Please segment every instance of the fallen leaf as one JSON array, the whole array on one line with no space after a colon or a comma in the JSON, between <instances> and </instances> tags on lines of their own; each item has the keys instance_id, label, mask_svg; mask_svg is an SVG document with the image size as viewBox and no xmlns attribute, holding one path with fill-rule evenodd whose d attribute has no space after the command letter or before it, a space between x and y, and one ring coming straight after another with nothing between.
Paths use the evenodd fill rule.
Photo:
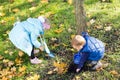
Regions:
<instances>
[{"instance_id":1,"label":"fallen leaf","mask_svg":"<svg viewBox=\"0 0 120 80\"><path fill-rule=\"evenodd\" d=\"M8 64L9 68L10 67L14 65L14 62L13 61L9 61Z\"/></svg>"},{"instance_id":2,"label":"fallen leaf","mask_svg":"<svg viewBox=\"0 0 120 80\"><path fill-rule=\"evenodd\" d=\"M36 74L32 75L34 76L30 76L25 79L27 80L40 80L40 75Z\"/></svg>"},{"instance_id":3,"label":"fallen leaf","mask_svg":"<svg viewBox=\"0 0 120 80\"><path fill-rule=\"evenodd\" d=\"M111 72L110 70L110 74L117 75L118 75L118 72L114 70L112 70Z\"/></svg>"},{"instance_id":4,"label":"fallen leaf","mask_svg":"<svg viewBox=\"0 0 120 80\"><path fill-rule=\"evenodd\" d=\"M113 28L110 26L106 27L105 26L105 31L109 31Z\"/></svg>"},{"instance_id":5,"label":"fallen leaf","mask_svg":"<svg viewBox=\"0 0 120 80\"><path fill-rule=\"evenodd\" d=\"M68 3L71 4L72 4L73 0L68 0Z\"/></svg>"},{"instance_id":6,"label":"fallen leaf","mask_svg":"<svg viewBox=\"0 0 120 80\"><path fill-rule=\"evenodd\" d=\"M3 59L3 63L6 63L10 61L7 59Z\"/></svg>"},{"instance_id":7,"label":"fallen leaf","mask_svg":"<svg viewBox=\"0 0 120 80\"><path fill-rule=\"evenodd\" d=\"M52 71L48 71L47 74L52 74L54 72Z\"/></svg>"},{"instance_id":8,"label":"fallen leaf","mask_svg":"<svg viewBox=\"0 0 120 80\"><path fill-rule=\"evenodd\" d=\"M62 29L58 29L53 31L58 34L62 32L63 30Z\"/></svg>"},{"instance_id":9,"label":"fallen leaf","mask_svg":"<svg viewBox=\"0 0 120 80\"><path fill-rule=\"evenodd\" d=\"M16 67L15 66L11 68L12 73L13 72L16 72Z\"/></svg>"},{"instance_id":10,"label":"fallen leaf","mask_svg":"<svg viewBox=\"0 0 120 80\"><path fill-rule=\"evenodd\" d=\"M19 72L22 72L26 70L26 66L21 66L23 67L19 67Z\"/></svg>"},{"instance_id":11,"label":"fallen leaf","mask_svg":"<svg viewBox=\"0 0 120 80\"><path fill-rule=\"evenodd\" d=\"M19 51L18 54L21 58L24 54L22 51Z\"/></svg>"},{"instance_id":12,"label":"fallen leaf","mask_svg":"<svg viewBox=\"0 0 120 80\"><path fill-rule=\"evenodd\" d=\"M80 76L75 76L75 80L80 80Z\"/></svg>"},{"instance_id":13,"label":"fallen leaf","mask_svg":"<svg viewBox=\"0 0 120 80\"><path fill-rule=\"evenodd\" d=\"M41 0L41 3L48 3L48 0Z\"/></svg>"},{"instance_id":14,"label":"fallen leaf","mask_svg":"<svg viewBox=\"0 0 120 80\"><path fill-rule=\"evenodd\" d=\"M29 2L33 2L33 0L26 0Z\"/></svg>"},{"instance_id":15,"label":"fallen leaf","mask_svg":"<svg viewBox=\"0 0 120 80\"><path fill-rule=\"evenodd\" d=\"M5 16L5 13L1 12L0 11L0 15L1 17Z\"/></svg>"},{"instance_id":16,"label":"fallen leaf","mask_svg":"<svg viewBox=\"0 0 120 80\"><path fill-rule=\"evenodd\" d=\"M3 76L2 79L3 80L9 80L7 77Z\"/></svg>"},{"instance_id":17,"label":"fallen leaf","mask_svg":"<svg viewBox=\"0 0 120 80\"><path fill-rule=\"evenodd\" d=\"M96 20L92 19L90 21L91 24L95 23L95 21Z\"/></svg>"},{"instance_id":18,"label":"fallen leaf","mask_svg":"<svg viewBox=\"0 0 120 80\"><path fill-rule=\"evenodd\" d=\"M4 7L2 6L0 6L0 10L3 10Z\"/></svg>"},{"instance_id":19,"label":"fallen leaf","mask_svg":"<svg viewBox=\"0 0 120 80\"><path fill-rule=\"evenodd\" d=\"M57 70L58 74L62 74L66 72L67 70L67 64L63 62L58 63L60 62L55 62L54 61L53 66L57 68Z\"/></svg>"},{"instance_id":20,"label":"fallen leaf","mask_svg":"<svg viewBox=\"0 0 120 80\"><path fill-rule=\"evenodd\" d=\"M10 52L7 50L3 52L6 54ZM6 33L6 35L7 35L7 34Z\"/></svg>"},{"instance_id":21,"label":"fallen leaf","mask_svg":"<svg viewBox=\"0 0 120 80\"><path fill-rule=\"evenodd\" d=\"M20 11L18 8L16 8L12 10L15 14L16 13Z\"/></svg>"},{"instance_id":22,"label":"fallen leaf","mask_svg":"<svg viewBox=\"0 0 120 80\"><path fill-rule=\"evenodd\" d=\"M15 62L17 65L21 65L22 61L23 62L21 58L17 58L16 57Z\"/></svg>"},{"instance_id":23,"label":"fallen leaf","mask_svg":"<svg viewBox=\"0 0 120 80\"><path fill-rule=\"evenodd\" d=\"M71 39L73 39L75 36L76 35L71 35Z\"/></svg>"},{"instance_id":24,"label":"fallen leaf","mask_svg":"<svg viewBox=\"0 0 120 80\"><path fill-rule=\"evenodd\" d=\"M72 31L72 29L70 28L68 28L68 32L71 33Z\"/></svg>"},{"instance_id":25,"label":"fallen leaf","mask_svg":"<svg viewBox=\"0 0 120 80\"><path fill-rule=\"evenodd\" d=\"M0 55L0 60L3 59L3 56Z\"/></svg>"},{"instance_id":26,"label":"fallen leaf","mask_svg":"<svg viewBox=\"0 0 120 80\"><path fill-rule=\"evenodd\" d=\"M33 7L29 8L30 11L34 11L36 8L37 7Z\"/></svg>"}]
</instances>

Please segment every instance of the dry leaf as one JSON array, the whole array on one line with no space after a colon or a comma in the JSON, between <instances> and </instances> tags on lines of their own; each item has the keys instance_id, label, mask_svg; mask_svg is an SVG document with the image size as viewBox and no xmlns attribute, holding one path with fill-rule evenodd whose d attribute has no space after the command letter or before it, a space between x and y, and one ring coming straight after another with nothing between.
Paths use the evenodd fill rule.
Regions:
<instances>
[{"instance_id":1,"label":"dry leaf","mask_svg":"<svg viewBox=\"0 0 120 80\"><path fill-rule=\"evenodd\" d=\"M2 6L0 6L0 10L3 10L4 7Z\"/></svg>"},{"instance_id":2,"label":"dry leaf","mask_svg":"<svg viewBox=\"0 0 120 80\"><path fill-rule=\"evenodd\" d=\"M21 66L23 67L19 67L19 72L24 72L26 70L26 66Z\"/></svg>"},{"instance_id":3,"label":"dry leaf","mask_svg":"<svg viewBox=\"0 0 120 80\"><path fill-rule=\"evenodd\" d=\"M72 31L72 29L70 28L68 28L68 32L71 33Z\"/></svg>"},{"instance_id":4,"label":"dry leaf","mask_svg":"<svg viewBox=\"0 0 120 80\"><path fill-rule=\"evenodd\" d=\"M33 0L26 0L29 2L33 2Z\"/></svg>"},{"instance_id":5,"label":"dry leaf","mask_svg":"<svg viewBox=\"0 0 120 80\"><path fill-rule=\"evenodd\" d=\"M53 31L58 34L62 32L64 30L62 29L58 29Z\"/></svg>"},{"instance_id":6,"label":"dry leaf","mask_svg":"<svg viewBox=\"0 0 120 80\"><path fill-rule=\"evenodd\" d=\"M58 74L62 74L66 72L67 70L66 66L67 68L67 64L62 62L61 63L57 62L55 62L54 61L53 66L57 68L57 70Z\"/></svg>"},{"instance_id":7,"label":"dry leaf","mask_svg":"<svg viewBox=\"0 0 120 80\"><path fill-rule=\"evenodd\" d=\"M48 71L47 75L48 74L52 74L54 72L52 71Z\"/></svg>"},{"instance_id":8,"label":"dry leaf","mask_svg":"<svg viewBox=\"0 0 120 80\"><path fill-rule=\"evenodd\" d=\"M2 79L3 80L9 80L7 77L3 76Z\"/></svg>"},{"instance_id":9,"label":"dry leaf","mask_svg":"<svg viewBox=\"0 0 120 80\"><path fill-rule=\"evenodd\" d=\"M7 50L3 52L6 54L10 52ZM7 35L7 34L6 33L6 35Z\"/></svg>"},{"instance_id":10,"label":"dry leaf","mask_svg":"<svg viewBox=\"0 0 120 80\"><path fill-rule=\"evenodd\" d=\"M105 31L109 31L113 28L110 26L106 27L105 26Z\"/></svg>"},{"instance_id":11,"label":"dry leaf","mask_svg":"<svg viewBox=\"0 0 120 80\"><path fill-rule=\"evenodd\" d=\"M3 56L0 55L0 60L3 59Z\"/></svg>"},{"instance_id":12,"label":"dry leaf","mask_svg":"<svg viewBox=\"0 0 120 80\"><path fill-rule=\"evenodd\" d=\"M73 39L75 36L76 35L71 35L71 39Z\"/></svg>"},{"instance_id":13,"label":"dry leaf","mask_svg":"<svg viewBox=\"0 0 120 80\"><path fill-rule=\"evenodd\" d=\"M74 0L68 0L68 3L71 4L72 4L72 1Z\"/></svg>"},{"instance_id":14,"label":"dry leaf","mask_svg":"<svg viewBox=\"0 0 120 80\"><path fill-rule=\"evenodd\" d=\"M118 75L118 72L114 70L112 70L111 72L110 70L110 74L117 75Z\"/></svg>"},{"instance_id":15,"label":"dry leaf","mask_svg":"<svg viewBox=\"0 0 120 80\"><path fill-rule=\"evenodd\" d=\"M80 80L80 76L75 76L75 80Z\"/></svg>"},{"instance_id":16,"label":"dry leaf","mask_svg":"<svg viewBox=\"0 0 120 80\"><path fill-rule=\"evenodd\" d=\"M11 68L12 73L13 72L16 72L16 67L15 66Z\"/></svg>"},{"instance_id":17,"label":"dry leaf","mask_svg":"<svg viewBox=\"0 0 120 80\"><path fill-rule=\"evenodd\" d=\"M29 8L30 11L34 11L36 8L37 7L33 7Z\"/></svg>"},{"instance_id":18,"label":"dry leaf","mask_svg":"<svg viewBox=\"0 0 120 80\"><path fill-rule=\"evenodd\" d=\"M91 24L95 23L95 21L96 20L92 19L90 21Z\"/></svg>"},{"instance_id":19,"label":"dry leaf","mask_svg":"<svg viewBox=\"0 0 120 80\"><path fill-rule=\"evenodd\" d=\"M1 12L0 13L0 17L6 16L5 15L5 13Z\"/></svg>"},{"instance_id":20,"label":"dry leaf","mask_svg":"<svg viewBox=\"0 0 120 80\"><path fill-rule=\"evenodd\" d=\"M3 62L4 63L10 62L9 61L8 59L4 59Z\"/></svg>"},{"instance_id":21,"label":"dry leaf","mask_svg":"<svg viewBox=\"0 0 120 80\"><path fill-rule=\"evenodd\" d=\"M24 54L22 51L19 51L18 54L21 58Z\"/></svg>"},{"instance_id":22,"label":"dry leaf","mask_svg":"<svg viewBox=\"0 0 120 80\"><path fill-rule=\"evenodd\" d=\"M15 64L14 63L13 61L9 61L8 64L9 68L10 67Z\"/></svg>"},{"instance_id":23,"label":"dry leaf","mask_svg":"<svg viewBox=\"0 0 120 80\"><path fill-rule=\"evenodd\" d=\"M15 61L17 65L21 65L22 61L23 62L21 58L16 58Z\"/></svg>"},{"instance_id":24,"label":"dry leaf","mask_svg":"<svg viewBox=\"0 0 120 80\"><path fill-rule=\"evenodd\" d=\"M12 11L16 13L20 11L18 8L13 9Z\"/></svg>"},{"instance_id":25,"label":"dry leaf","mask_svg":"<svg viewBox=\"0 0 120 80\"><path fill-rule=\"evenodd\" d=\"M40 75L36 74L32 75L34 76L30 76L25 79L27 80L40 80Z\"/></svg>"},{"instance_id":26,"label":"dry leaf","mask_svg":"<svg viewBox=\"0 0 120 80\"><path fill-rule=\"evenodd\" d=\"M41 3L48 3L48 0L41 0Z\"/></svg>"}]
</instances>

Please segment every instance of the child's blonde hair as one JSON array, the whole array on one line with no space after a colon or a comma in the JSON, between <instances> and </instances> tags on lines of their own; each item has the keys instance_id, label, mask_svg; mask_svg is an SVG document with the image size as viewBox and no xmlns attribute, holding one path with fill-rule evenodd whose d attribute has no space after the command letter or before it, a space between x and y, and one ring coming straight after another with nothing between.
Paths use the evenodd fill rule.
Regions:
<instances>
[{"instance_id":1,"label":"child's blonde hair","mask_svg":"<svg viewBox=\"0 0 120 80\"><path fill-rule=\"evenodd\" d=\"M77 46L84 45L86 42L84 38L84 37L81 36L81 35L78 35L74 36L74 38L72 40L71 44Z\"/></svg>"}]
</instances>

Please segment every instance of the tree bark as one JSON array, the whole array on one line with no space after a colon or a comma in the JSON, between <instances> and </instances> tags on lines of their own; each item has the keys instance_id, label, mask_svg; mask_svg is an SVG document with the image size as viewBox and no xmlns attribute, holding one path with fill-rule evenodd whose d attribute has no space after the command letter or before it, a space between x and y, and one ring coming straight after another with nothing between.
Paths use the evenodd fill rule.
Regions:
<instances>
[{"instance_id":1,"label":"tree bark","mask_svg":"<svg viewBox=\"0 0 120 80\"><path fill-rule=\"evenodd\" d=\"M76 24L77 34L82 34L80 33L86 31L87 24L86 23L86 17L83 5L84 4L84 0L74 0L75 12Z\"/></svg>"}]
</instances>

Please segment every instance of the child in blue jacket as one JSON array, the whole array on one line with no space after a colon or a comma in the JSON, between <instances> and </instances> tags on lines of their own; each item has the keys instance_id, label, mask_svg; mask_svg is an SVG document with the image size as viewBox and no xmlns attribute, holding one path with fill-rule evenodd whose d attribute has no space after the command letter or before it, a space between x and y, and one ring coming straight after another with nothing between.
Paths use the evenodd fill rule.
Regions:
<instances>
[{"instance_id":1,"label":"child in blue jacket","mask_svg":"<svg viewBox=\"0 0 120 80\"><path fill-rule=\"evenodd\" d=\"M88 33L84 32L83 31L82 36L81 35L77 35L73 38L71 43L72 43L73 48L77 50L79 55L79 59L80 57L79 62L78 64L77 62L77 67L76 72L79 72L85 63L87 63L87 67L88 66L92 69L90 70L95 70L101 67L102 67L102 62L101 64L100 59L102 59L104 55L105 47L103 43L101 43L103 42L95 38L88 35Z\"/></svg>"},{"instance_id":2,"label":"child in blue jacket","mask_svg":"<svg viewBox=\"0 0 120 80\"><path fill-rule=\"evenodd\" d=\"M25 21L20 22L15 24L13 28L10 32L9 34L9 38L14 45L19 49L23 51L28 54L28 55L30 58L30 62L33 64L38 64L42 62L42 60L40 60L34 55L35 51L34 49L35 47L40 49L42 51L44 50L44 46L36 39L41 35L39 34L43 35L44 34L44 30L46 30L50 29L50 25L48 20L44 17L42 16L37 17L39 18L29 18Z\"/></svg>"}]
</instances>

